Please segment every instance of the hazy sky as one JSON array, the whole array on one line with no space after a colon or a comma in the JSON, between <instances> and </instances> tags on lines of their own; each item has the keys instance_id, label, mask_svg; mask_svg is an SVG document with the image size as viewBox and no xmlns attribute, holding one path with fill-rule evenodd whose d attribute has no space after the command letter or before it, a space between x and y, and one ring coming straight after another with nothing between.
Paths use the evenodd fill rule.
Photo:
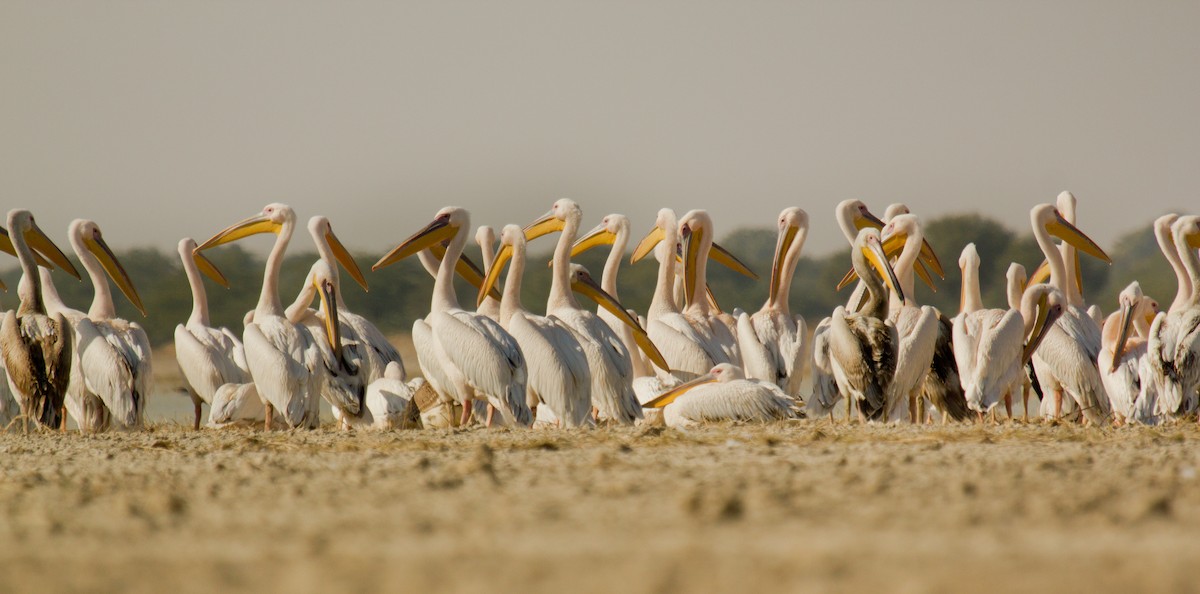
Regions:
<instances>
[{"instance_id":1,"label":"hazy sky","mask_svg":"<svg viewBox=\"0 0 1200 594\"><path fill-rule=\"evenodd\" d=\"M860 197L880 213L889 202L905 201L921 216L979 209L1025 231L1030 207L1070 188L1080 198L1080 225L1108 248L1116 236L1166 210L1200 207L1200 2L564 2L116 2L0 1L0 185L4 209L27 205L57 241L75 216L97 219L113 246L173 246L182 235L205 237L275 200L293 204L302 218L327 213L347 245L383 253L448 203L469 207L477 224L527 223L563 195L582 203L588 228L609 212L626 212L642 234L660 206L710 209L721 234L743 225L770 225L783 206L802 205L816 222L809 249L820 253L844 244L832 223L832 207L843 198Z\"/></svg>"}]
</instances>

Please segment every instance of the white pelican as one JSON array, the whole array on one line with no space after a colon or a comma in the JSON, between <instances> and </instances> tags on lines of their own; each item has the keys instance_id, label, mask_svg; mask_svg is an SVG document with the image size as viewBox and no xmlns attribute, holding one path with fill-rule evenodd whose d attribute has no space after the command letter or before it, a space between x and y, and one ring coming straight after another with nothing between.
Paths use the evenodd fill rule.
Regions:
<instances>
[{"instance_id":1,"label":"white pelican","mask_svg":"<svg viewBox=\"0 0 1200 594\"><path fill-rule=\"evenodd\" d=\"M290 206L272 202L261 213L237 223L218 233L198 247L201 251L259 233L275 233L276 239L266 262L261 293L251 321L244 326L243 341L248 366L259 396L264 405L264 426L270 430L276 410L290 428L306 427L315 429L319 424L319 387L313 382L311 366L315 339L306 328L287 320L279 295L279 274L286 250L296 226L296 215Z\"/></svg>"},{"instance_id":2,"label":"white pelican","mask_svg":"<svg viewBox=\"0 0 1200 594\"><path fill-rule=\"evenodd\" d=\"M849 199L841 201L835 208L835 218L849 245L853 246L859 231L868 227L882 231L887 221L896 216L909 213L907 206L900 204L890 204L885 213L885 220L881 220L873 214L861 200ZM937 291L929 272L930 268L940 278L944 278L944 271L940 262L926 239L922 243L919 262L916 267L916 274L932 289ZM847 308L855 311L862 302L864 286L859 282L847 302ZM855 277L853 269L839 285L839 289Z\"/></svg>"},{"instance_id":3,"label":"white pelican","mask_svg":"<svg viewBox=\"0 0 1200 594\"><path fill-rule=\"evenodd\" d=\"M575 331L586 356L592 375L592 404L600 418L619 423L631 423L642 417L641 406L632 389L633 371L631 355L611 328L592 312L580 309L570 289L573 275L580 281L591 278L582 268L570 263L570 253L578 232L582 214L580 207L571 199L560 199L554 203L549 212L525 228L526 241L554 232L561 233L555 249L552 265L552 285L546 308L547 315L555 316ZM635 340L646 354L661 367L667 367L662 356L634 318L618 306L612 308L610 298L595 300L630 325L635 334ZM590 290L599 295L597 286Z\"/></svg>"},{"instance_id":4,"label":"white pelican","mask_svg":"<svg viewBox=\"0 0 1200 594\"><path fill-rule=\"evenodd\" d=\"M1200 262L1196 251L1200 244L1200 216L1180 216L1171 227L1175 247L1192 287L1190 295L1167 313L1156 318L1150 330L1149 354L1158 390L1157 408L1161 416L1175 416L1192 413L1196 407L1196 395L1200 382L1200 293Z\"/></svg>"},{"instance_id":5,"label":"white pelican","mask_svg":"<svg viewBox=\"0 0 1200 594\"><path fill-rule=\"evenodd\" d=\"M463 405L463 425L469 420L472 413L472 402L477 396L485 398L494 408L499 409L507 423L528 426L533 422L526 400L527 371L524 357L514 338L496 322L485 316L465 311L459 306L452 282L455 269L466 243L470 222L469 212L459 207L446 207L439 211L432 222L385 255L372 268L377 270L447 240L449 244L437 272L430 311L427 318L414 321L413 337L424 376L445 401L457 401Z\"/></svg>"},{"instance_id":6,"label":"white pelican","mask_svg":"<svg viewBox=\"0 0 1200 594\"><path fill-rule=\"evenodd\" d=\"M707 289L707 267L714 234L711 217L705 210L691 210L678 220L679 234L683 249L684 269L683 267L685 305L682 312L696 331L709 346L705 347L706 351L721 354L721 359L715 363L727 362L736 365L741 364L734 323L705 297L704 293Z\"/></svg>"},{"instance_id":7,"label":"white pelican","mask_svg":"<svg viewBox=\"0 0 1200 594\"><path fill-rule=\"evenodd\" d=\"M480 248L484 270L490 270L494 261L495 253L496 236L495 231L491 226L484 225L476 228L475 241ZM499 299L489 294L477 308L477 313L484 315L494 320L499 320L501 305Z\"/></svg>"},{"instance_id":8,"label":"white pelican","mask_svg":"<svg viewBox=\"0 0 1200 594\"><path fill-rule=\"evenodd\" d=\"M346 415L338 408L332 409L335 419L349 428L380 431L396 429L420 428L419 412L412 400L415 393L427 382L422 378L416 378L407 383L404 379L404 371L397 362L390 362L381 377L367 385L361 415Z\"/></svg>"},{"instance_id":9,"label":"white pelican","mask_svg":"<svg viewBox=\"0 0 1200 594\"><path fill-rule=\"evenodd\" d=\"M60 267L78 278L78 271L37 225L31 212L16 208L8 213L7 220L11 243L18 257L23 273L17 290L20 303L17 310L5 313L0 329L0 350L7 373L7 383L27 423L30 418L48 428L65 428L63 410L66 390L69 382L73 349L73 333L64 316L59 313L48 315L43 300L38 264L32 246Z\"/></svg>"},{"instance_id":10,"label":"white pelican","mask_svg":"<svg viewBox=\"0 0 1200 594\"><path fill-rule=\"evenodd\" d=\"M1053 416L1061 417L1063 392L1070 394L1087 420L1098 425L1109 416L1109 405L1096 362L1100 348L1100 330L1085 311L1076 306L1068 305L1064 313L1045 337L1041 346L1033 355L1038 380L1045 393L1051 395L1054 405ZM1061 252L1051 239L1052 234L1082 251L1107 262L1112 261L1098 245L1067 221L1054 205L1042 204L1031 209L1031 222L1034 236L1049 263L1051 285L1067 295L1065 288L1070 282Z\"/></svg>"},{"instance_id":11,"label":"white pelican","mask_svg":"<svg viewBox=\"0 0 1200 594\"><path fill-rule=\"evenodd\" d=\"M1150 325L1157 312L1157 303L1144 295L1138 282L1134 281L1118 295L1119 310L1108 316L1102 328L1102 345L1098 360L1101 376L1108 394L1115 419L1120 423L1135 419L1135 407L1143 391L1143 379L1140 374L1141 362L1147 352L1147 341Z\"/></svg>"},{"instance_id":12,"label":"white pelican","mask_svg":"<svg viewBox=\"0 0 1200 594\"><path fill-rule=\"evenodd\" d=\"M953 321L954 350L967 405L981 417L1003 400L1010 420L1013 393L1023 388L1026 381L1025 366L1047 332L1062 314L1065 307L1065 296L1049 285L1038 285L1025 292L1022 298L1017 292L1018 303L1008 309L982 309L977 274L979 260L973 244L968 244L960 261L963 272L962 312ZM1010 268L1010 286L1019 280L1016 269Z\"/></svg>"},{"instance_id":13,"label":"white pelican","mask_svg":"<svg viewBox=\"0 0 1200 594\"><path fill-rule=\"evenodd\" d=\"M802 208L790 207L781 212L777 221L778 235L767 300L760 310L752 315L742 314L737 321L738 339L746 374L752 378L775 383L789 396L799 397L801 384L810 357L806 323L801 315L791 315L788 301L793 276L805 242L809 226L808 214Z\"/></svg>"},{"instance_id":14,"label":"white pelican","mask_svg":"<svg viewBox=\"0 0 1200 594\"><path fill-rule=\"evenodd\" d=\"M404 375L404 368L401 356L397 350L377 327L363 316L350 311L346 307L342 295L338 267L339 263L365 291L368 285L357 263L335 234L328 218L323 216L314 216L309 221L308 228L321 257L329 266L332 274L331 281L334 285L339 319L343 325L342 332L345 341L359 345L361 374L364 381L368 384L381 377L388 364L395 361Z\"/></svg>"},{"instance_id":15,"label":"white pelican","mask_svg":"<svg viewBox=\"0 0 1200 594\"><path fill-rule=\"evenodd\" d=\"M883 250L878 231L872 228L865 228L858 233L852 252L853 265L866 290L864 304L858 312L847 313L843 307L838 306L831 317L829 333L829 349L833 372L840 392L859 405L860 415L866 420L879 420L883 418L887 395L896 371L898 338L895 327L885 322L887 314L887 301L883 276L891 287L903 300L903 293Z\"/></svg>"},{"instance_id":16,"label":"white pelican","mask_svg":"<svg viewBox=\"0 0 1200 594\"><path fill-rule=\"evenodd\" d=\"M663 408L663 418L668 427L686 427L708 422L734 421L765 422L798 417L800 411L797 401L785 394L775 383L745 378L740 367L724 362L712 368L709 373L674 387L648 403L650 408Z\"/></svg>"},{"instance_id":17,"label":"white pelican","mask_svg":"<svg viewBox=\"0 0 1200 594\"><path fill-rule=\"evenodd\" d=\"M508 225L502 229L499 254L493 260L479 294L481 304L487 299L487 293L496 282L505 264L511 260L508 276L503 290L498 321L516 340L524 354L527 368L526 400L536 420L539 403L545 403L555 418L568 428L590 425L592 378L587 357L573 330L555 315L539 316L528 311L522 306L520 294L526 259L526 241L523 230L518 225ZM556 282L551 287L551 292L563 290Z\"/></svg>"},{"instance_id":18,"label":"white pelican","mask_svg":"<svg viewBox=\"0 0 1200 594\"><path fill-rule=\"evenodd\" d=\"M620 214L609 214L603 218L600 224L576 242L573 247L570 256L574 257L594 247L606 245L612 246L606 260L601 279L601 289L619 302L619 295L617 281L619 270L630 237L631 227L628 218ZM650 360L642 355L635 341L633 332L629 325L600 305L595 312L620 338L632 358L634 378L641 378L656 375Z\"/></svg>"},{"instance_id":19,"label":"white pelican","mask_svg":"<svg viewBox=\"0 0 1200 594\"><path fill-rule=\"evenodd\" d=\"M934 307L916 305L914 295L914 270L924 238L923 228L916 216L909 214L900 214L893 217L883 229L884 252L890 252L889 244L901 250L893 266L901 290L891 293L887 319L898 334L896 370L887 397L886 419L892 421L908 419L917 423L924 408L923 392L932 367L939 334L939 313ZM956 409L945 402L933 402L943 413L943 422L949 412ZM952 380L957 383L957 371Z\"/></svg>"},{"instance_id":20,"label":"white pelican","mask_svg":"<svg viewBox=\"0 0 1200 594\"><path fill-rule=\"evenodd\" d=\"M199 429L201 417L201 402L212 405L214 396L219 388L228 383L242 384L251 383L251 378L242 343L229 329L210 327L209 309L201 272L223 286L228 287L228 282L220 271L202 254L196 251L197 244L191 237L179 241L178 252L192 292L193 308L187 323L177 325L175 331L176 358L194 406L194 428Z\"/></svg>"}]
</instances>

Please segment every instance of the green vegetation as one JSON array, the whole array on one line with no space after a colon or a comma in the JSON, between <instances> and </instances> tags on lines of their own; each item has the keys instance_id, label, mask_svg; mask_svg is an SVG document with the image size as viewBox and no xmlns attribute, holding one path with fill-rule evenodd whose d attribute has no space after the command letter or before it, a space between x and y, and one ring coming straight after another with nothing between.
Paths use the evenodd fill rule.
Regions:
<instances>
[{"instance_id":1,"label":"green vegetation","mask_svg":"<svg viewBox=\"0 0 1200 594\"><path fill-rule=\"evenodd\" d=\"M935 294L918 282L917 298L920 303L934 305L952 317L958 310L960 275L956 261L966 243L974 241L981 255L982 293L987 307L1005 306L1004 274L1010 262L1021 262L1031 274L1043 257L1029 233L1019 234L993 220L971 214L942 216L927 221L926 232L947 273ZM142 323L155 345L173 340L174 327L188 318L192 304L188 285L176 253L136 248L118 254L142 296L149 314L144 320L122 296L116 295L118 315ZM341 276L346 306L374 321L385 332L408 331L414 319L427 313L433 281L414 258L372 274L370 266L380 254L357 254L372 289L365 293L346 275ZM1082 259L1086 299L1111 312L1117 293L1131 281L1139 279L1145 291L1167 305L1175 293L1175 279L1169 267L1160 254L1149 224L1120 238L1108 252L1115 262L1111 267L1086 256ZM763 277L756 282L716 265L709 267L711 288L724 309L757 310L765 299L776 236L772 228L735 229L720 241ZM212 322L240 331L244 314L256 305L264 260L235 245L206 252L231 281L230 290L207 282ZM800 259L790 299L793 310L815 323L847 299L850 289L837 293L833 289L851 265L847 249ZM620 272L620 298L626 306L644 312L651 300L658 264L651 258L630 267L626 258ZM553 239L543 239L533 242L522 294L525 306L540 312L549 290L549 269L542 263L549 262ZM316 254L295 249L284 265L281 279L285 307L297 293ZM65 302L86 312L93 291L86 277L81 283L57 271L54 280ZM608 251L594 250L577 260L599 277ZM17 286L20 269L13 264L0 277L11 289ZM475 291L460 281L459 292L463 305L474 304ZM9 308L15 304L14 290L2 302ZM481 263L477 249L468 249L468 256ZM294 243L307 246L303 238Z\"/></svg>"}]
</instances>

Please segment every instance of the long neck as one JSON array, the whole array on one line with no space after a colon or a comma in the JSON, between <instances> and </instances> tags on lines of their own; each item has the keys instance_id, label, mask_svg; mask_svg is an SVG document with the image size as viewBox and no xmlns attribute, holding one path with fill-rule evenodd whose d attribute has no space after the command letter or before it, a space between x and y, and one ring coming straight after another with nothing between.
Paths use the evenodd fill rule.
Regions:
<instances>
[{"instance_id":1,"label":"long neck","mask_svg":"<svg viewBox=\"0 0 1200 594\"><path fill-rule=\"evenodd\" d=\"M961 298L961 312L966 313L978 311L983 308L978 273L978 263L972 260L962 271Z\"/></svg>"},{"instance_id":2,"label":"long neck","mask_svg":"<svg viewBox=\"0 0 1200 594\"><path fill-rule=\"evenodd\" d=\"M1050 284L1066 294L1065 284L1074 280L1068 281L1063 259L1058 247L1054 244L1044 226L1035 224L1033 228L1033 234L1047 261L1051 270L1050 279Z\"/></svg>"},{"instance_id":3,"label":"long neck","mask_svg":"<svg viewBox=\"0 0 1200 594\"><path fill-rule=\"evenodd\" d=\"M15 228L10 224L12 242L16 250L23 273L18 285L18 295L20 302L18 309L18 314L35 313L45 314L46 310L42 295L40 274L32 251L25 242L22 229Z\"/></svg>"},{"instance_id":4,"label":"long neck","mask_svg":"<svg viewBox=\"0 0 1200 594\"><path fill-rule=\"evenodd\" d=\"M628 227L620 227L617 232L611 249L605 264L601 281L602 288L608 293L619 300L617 289L617 279L621 262L624 256L629 236L629 231Z\"/></svg>"},{"instance_id":5,"label":"long neck","mask_svg":"<svg viewBox=\"0 0 1200 594\"><path fill-rule=\"evenodd\" d=\"M791 245L786 247L787 251L779 271L780 278L774 295L769 296L768 306L786 315L790 315L790 290L796 267L800 258L808 230L807 227L801 227L792 241Z\"/></svg>"},{"instance_id":6,"label":"long neck","mask_svg":"<svg viewBox=\"0 0 1200 594\"><path fill-rule=\"evenodd\" d=\"M1192 282L1189 278L1188 272L1184 267L1180 255L1172 240L1169 226L1163 225L1155 225L1155 232L1156 239L1161 250L1176 275L1177 285L1177 293L1168 311L1176 311L1185 307L1194 289Z\"/></svg>"},{"instance_id":7,"label":"long neck","mask_svg":"<svg viewBox=\"0 0 1200 594\"><path fill-rule=\"evenodd\" d=\"M459 228L448 246L442 261L439 265L435 281L430 312L460 309L456 293L453 285L454 269L464 249L467 237L461 230L470 226L466 225Z\"/></svg>"},{"instance_id":8,"label":"long neck","mask_svg":"<svg viewBox=\"0 0 1200 594\"><path fill-rule=\"evenodd\" d=\"M915 303L914 294L915 285L914 280L914 267L923 242L923 231L917 226L910 234L900 255L897 259L894 269L901 290L904 294L904 300L901 300L896 292L891 293L889 300L893 311L903 306L907 302Z\"/></svg>"},{"instance_id":9,"label":"long neck","mask_svg":"<svg viewBox=\"0 0 1200 594\"><path fill-rule=\"evenodd\" d=\"M1175 238L1175 244L1189 279L1189 283L1194 287L1200 286L1200 259L1196 250L1191 248L1188 244L1186 237L1182 234L1176 234ZM1200 307L1200 291L1193 289L1186 301L1186 308L1193 308Z\"/></svg>"},{"instance_id":10,"label":"long neck","mask_svg":"<svg viewBox=\"0 0 1200 594\"><path fill-rule=\"evenodd\" d=\"M334 288L335 297L339 311L346 311L340 288L340 279L339 264L327 239L323 234L316 232L312 232L312 236L316 245L320 258L326 262L329 266L331 271L331 278Z\"/></svg>"},{"instance_id":11,"label":"long neck","mask_svg":"<svg viewBox=\"0 0 1200 594\"><path fill-rule=\"evenodd\" d=\"M490 240L479 241L484 270L490 269L494 261L495 255L494 241ZM494 298L489 295L477 309L478 313L483 313L490 316L493 312L499 312L501 305Z\"/></svg>"},{"instance_id":12,"label":"long neck","mask_svg":"<svg viewBox=\"0 0 1200 594\"><path fill-rule=\"evenodd\" d=\"M665 230L662 242L665 246L661 253L665 254L660 261L656 286L648 313L649 317L653 318L663 314L680 312L674 296L674 286L676 275L675 245L677 244L677 232L674 228L674 220L669 228Z\"/></svg>"},{"instance_id":13,"label":"long neck","mask_svg":"<svg viewBox=\"0 0 1200 594\"><path fill-rule=\"evenodd\" d=\"M185 250L181 250L180 254L183 266L191 291L193 302L193 309L187 325L197 324L208 326L210 321L205 287L199 270L192 255Z\"/></svg>"},{"instance_id":14,"label":"long neck","mask_svg":"<svg viewBox=\"0 0 1200 594\"><path fill-rule=\"evenodd\" d=\"M552 283L547 303L547 313L562 308L571 308L578 309L578 304L570 288L570 251L575 239L578 229L578 217L568 216L555 249L552 264Z\"/></svg>"},{"instance_id":15,"label":"long neck","mask_svg":"<svg viewBox=\"0 0 1200 594\"><path fill-rule=\"evenodd\" d=\"M76 233L70 233L70 240L71 244L87 273L94 289L94 297L88 313L89 318L95 320L103 320L115 317L115 307L110 286L105 272L99 261L84 244L83 238Z\"/></svg>"},{"instance_id":16,"label":"long neck","mask_svg":"<svg viewBox=\"0 0 1200 594\"><path fill-rule=\"evenodd\" d=\"M69 309L59 295L51 277L51 270L44 268L38 268L38 272L40 281L40 289L44 305L47 312L61 312Z\"/></svg>"},{"instance_id":17,"label":"long neck","mask_svg":"<svg viewBox=\"0 0 1200 594\"><path fill-rule=\"evenodd\" d=\"M1007 282L1007 299L1010 309L1021 311L1022 289L1016 277L1010 277Z\"/></svg>"},{"instance_id":18,"label":"long neck","mask_svg":"<svg viewBox=\"0 0 1200 594\"><path fill-rule=\"evenodd\" d=\"M712 308L706 293L707 289L707 265L712 243L711 229L703 228L703 232L699 239L700 243L698 248L695 269L695 276L692 280L693 301L688 304L686 309L694 314L710 315Z\"/></svg>"},{"instance_id":19,"label":"long neck","mask_svg":"<svg viewBox=\"0 0 1200 594\"><path fill-rule=\"evenodd\" d=\"M430 276L436 279L440 266L440 262L432 252L428 248L417 252L418 259L420 263ZM486 264L486 266L490 266L490 264Z\"/></svg>"},{"instance_id":20,"label":"long neck","mask_svg":"<svg viewBox=\"0 0 1200 594\"><path fill-rule=\"evenodd\" d=\"M508 322L515 313L524 309L521 299L521 289L526 257L526 245L524 241L519 240L513 243L512 255L500 304L500 311L499 320L502 325L507 326Z\"/></svg>"},{"instance_id":21,"label":"long neck","mask_svg":"<svg viewBox=\"0 0 1200 594\"><path fill-rule=\"evenodd\" d=\"M294 221L285 221L279 232L275 243L268 257L264 272L264 279L259 301L256 307L256 317L276 316L283 317L284 313L279 294L279 273L282 266L285 253L294 229Z\"/></svg>"},{"instance_id":22,"label":"long neck","mask_svg":"<svg viewBox=\"0 0 1200 594\"><path fill-rule=\"evenodd\" d=\"M1062 289L1069 305L1082 308L1084 304L1081 291L1076 279L1078 278L1077 261L1078 258L1076 249L1067 242L1062 242L1059 247L1059 253L1062 255L1065 274L1065 285Z\"/></svg>"},{"instance_id":23,"label":"long neck","mask_svg":"<svg viewBox=\"0 0 1200 594\"><path fill-rule=\"evenodd\" d=\"M888 312L888 303L883 281L877 274L866 262L865 257L860 254L860 250L855 249L853 260L854 266L867 293L865 303L857 311L862 314L879 319L886 319Z\"/></svg>"}]
</instances>

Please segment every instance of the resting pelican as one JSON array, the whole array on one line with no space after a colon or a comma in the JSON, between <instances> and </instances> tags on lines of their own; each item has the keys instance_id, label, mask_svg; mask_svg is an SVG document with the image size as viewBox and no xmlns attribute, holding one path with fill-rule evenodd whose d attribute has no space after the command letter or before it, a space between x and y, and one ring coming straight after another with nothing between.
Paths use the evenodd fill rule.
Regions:
<instances>
[{"instance_id":1,"label":"resting pelican","mask_svg":"<svg viewBox=\"0 0 1200 594\"><path fill-rule=\"evenodd\" d=\"M343 325L342 331L344 340L359 345L361 374L363 381L369 384L380 378L389 363L397 362L404 380L404 367L400 354L380 330L363 316L349 311L345 306L341 291L338 264L342 266L363 289L367 290L367 282L356 262L335 234L328 218L323 216L315 216L310 219L308 228L321 257L329 266L332 274L330 281L334 284L339 319Z\"/></svg>"},{"instance_id":2,"label":"resting pelican","mask_svg":"<svg viewBox=\"0 0 1200 594\"><path fill-rule=\"evenodd\" d=\"M962 312L954 319L954 350L967 405L981 417L1003 400L1010 420L1012 393L1023 388L1026 379L1025 366L1047 332L1062 314L1065 307L1065 297L1050 285L1038 285L1025 292L1018 305L1007 310L982 308L977 275L978 257L973 244L968 244L960 261L963 272Z\"/></svg>"},{"instance_id":3,"label":"resting pelican","mask_svg":"<svg viewBox=\"0 0 1200 594\"><path fill-rule=\"evenodd\" d=\"M495 255L496 234L491 226L484 225L476 228L475 242L480 247L484 270L490 270L494 261ZM494 320L499 320L501 307L500 299L488 295L477 308L477 313L484 315Z\"/></svg>"},{"instance_id":4,"label":"resting pelican","mask_svg":"<svg viewBox=\"0 0 1200 594\"><path fill-rule=\"evenodd\" d=\"M650 408L663 408L663 419L669 427L687 427L702 423L728 421L763 422L799 417L798 402L787 395L774 383L745 378L741 368L724 362L712 368L709 373L675 387L648 403Z\"/></svg>"},{"instance_id":5,"label":"resting pelican","mask_svg":"<svg viewBox=\"0 0 1200 594\"><path fill-rule=\"evenodd\" d=\"M251 321L244 327L243 342L249 370L259 396L264 405L264 427L270 430L276 410L290 428L304 427L313 428L319 426L319 387L311 380L314 338L306 328L287 320L279 295L279 274L286 250L296 226L296 215L290 206L272 202L261 213L237 223L218 233L199 246L197 250L204 250L260 233L275 233L276 239L266 262L261 293Z\"/></svg>"},{"instance_id":6,"label":"resting pelican","mask_svg":"<svg viewBox=\"0 0 1200 594\"><path fill-rule=\"evenodd\" d=\"M620 265L629 241L631 227L628 218L620 214L608 214L600 224L574 244L570 256L574 257L594 247L606 245L612 246L606 260L601 279L601 287L605 293L620 301L617 282ZM635 341L632 329L619 318L600 305L595 313L619 336L632 358L634 378L652 377L655 373L651 363L641 353Z\"/></svg>"},{"instance_id":7,"label":"resting pelican","mask_svg":"<svg viewBox=\"0 0 1200 594\"><path fill-rule=\"evenodd\" d=\"M202 272L224 287L229 286L223 274L202 254L196 251L197 243L191 238L183 238L178 245L178 252L192 292L193 308L187 323L177 325L175 331L176 360L184 377L186 388L194 406L194 428L199 429L201 417L201 402L211 404L218 389L225 384L247 384L252 380L241 341L228 328L211 328L206 292L201 275Z\"/></svg>"},{"instance_id":8,"label":"resting pelican","mask_svg":"<svg viewBox=\"0 0 1200 594\"><path fill-rule=\"evenodd\" d=\"M1098 360L1101 377L1107 392L1116 422L1122 423L1135 418L1135 407L1142 392L1141 361L1147 353L1147 341L1150 325L1157 312L1157 303L1144 295L1138 282L1134 281L1118 295L1119 310L1107 317L1102 328L1102 345Z\"/></svg>"},{"instance_id":9,"label":"resting pelican","mask_svg":"<svg viewBox=\"0 0 1200 594\"><path fill-rule=\"evenodd\" d=\"M582 277L587 272L570 263L570 253L578 232L582 214L580 207L571 199L560 199L554 203L550 211L526 227L525 232L527 241L554 232L561 232L554 254L552 265L552 286L546 309L548 315L557 317L574 330L587 358L592 375L592 403L599 417L618 423L631 423L642 417L641 406L632 389L633 371L631 355L611 328L592 312L580 309L570 289L571 276ZM662 356L635 319L619 306L613 307L608 303L608 310L622 319L632 328L636 341L645 353L662 368L667 367ZM596 299L604 306L609 299Z\"/></svg>"},{"instance_id":10,"label":"resting pelican","mask_svg":"<svg viewBox=\"0 0 1200 594\"><path fill-rule=\"evenodd\" d=\"M1196 250L1200 245L1200 216L1181 216L1171 227L1176 252L1179 256L1192 288L1189 296L1165 315L1158 315L1151 328L1148 349L1158 391L1157 409L1160 415L1169 416L1189 414L1195 410L1197 389L1200 385L1200 293L1200 261Z\"/></svg>"},{"instance_id":11,"label":"resting pelican","mask_svg":"<svg viewBox=\"0 0 1200 594\"><path fill-rule=\"evenodd\" d=\"M15 208L8 213L7 224L11 234L10 239L23 271L17 290L20 303L17 310L7 312L0 327L0 353L3 357L9 387L26 422L31 419L50 429L64 427L63 405L71 371L73 347L73 334L67 321L61 313L48 315L43 299L37 261L32 246L64 270L79 278L78 271L37 225L31 212Z\"/></svg>"},{"instance_id":12,"label":"resting pelican","mask_svg":"<svg viewBox=\"0 0 1200 594\"><path fill-rule=\"evenodd\" d=\"M518 225L508 225L502 230L500 253L493 260L480 291L480 302L487 300L487 293L496 282L506 262L511 259L508 277L503 290L498 321L516 340L524 354L528 371L526 401L536 420L538 405L545 402L555 418L568 427L584 426L590 423L592 378L585 353L573 330L557 317L532 314L523 307L520 298L526 253L526 242L523 230ZM557 276L551 287L551 292L569 290L559 285Z\"/></svg>"},{"instance_id":13,"label":"resting pelican","mask_svg":"<svg viewBox=\"0 0 1200 594\"><path fill-rule=\"evenodd\" d=\"M1054 404L1053 414L1056 418L1061 416L1063 393L1068 392L1078 405L1086 419L1094 424L1099 424L1109 416L1109 405L1096 362L1100 348L1099 329L1085 311L1076 306L1067 305L1064 313L1045 337L1042 345L1033 355L1038 380L1044 391L1052 395ZM1052 234L1084 252L1107 262L1112 261L1100 247L1065 219L1054 205L1042 204L1031 209L1031 222L1034 236L1049 263L1051 285L1063 292L1070 282L1061 252L1051 239Z\"/></svg>"},{"instance_id":14,"label":"resting pelican","mask_svg":"<svg viewBox=\"0 0 1200 594\"><path fill-rule=\"evenodd\" d=\"M416 378L407 383L404 379L404 371L398 363L390 361L381 377L367 386L361 415L346 415L338 408L333 409L334 419L350 428L379 431L398 429L412 429L421 427L419 411L412 401L415 393L427 382L422 378Z\"/></svg>"},{"instance_id":15,"label":"resting pelican","mask_svg":"<svg viewBox=\"0 0 1200 594\"><path fill-rule=\"evenodd\" d=\"M469 212L459 207L446 207L439 211L432 222L385 255L371 269L377 270L447 240L449 244L439 266L432 297L431 310L427 317L414 322L413 337L424 376L445 401L457 401L463 405L462 425L471 418L473 400L478 396L485 398L494 408L499 409L507 423L528 426L533 422L526 398L527 367L523 355L515 339L496 322L485 316L463 310L460 306L452 284L454 272L465 245L470 224Z\"/></svg>"},{"instance_id":16,"label":"resting pelican","mask_svg":"<svg viewBox=\"0 0 1200 594\"><path fill-rule=\"evenodd\" d=\"M788 304L792 279L805 242L809 226L808 214L802 208L790 207L781 212L777 221L778 237L770 280L770 287L767 300L760 310L752 315L743 313L737 320L737 337L747 376L774 383L790 396L799 397L803 376L810 357L806 324L802 316L791 314Z\"/></svg>"},{"instance_id":17,"label":"resting pelican","mask_svg":"<svg viewBox=\"0 0 1200 594\"><path fill-rule=\"evenodd\" d=\"M858 233L852 252L853 264L866 289L866 298L862 308L857 312L848 313L840 306L832 313L829 332L829 344L833 373L840 392L859 404L860 415L866 420L878 420L883 418L887 395L896 372L898 338L895 327L884 322L888 311L883 276L903 300L903 292L883 250L878 231L872 228L865 228Z\"/></svg>"}]
</instances>

